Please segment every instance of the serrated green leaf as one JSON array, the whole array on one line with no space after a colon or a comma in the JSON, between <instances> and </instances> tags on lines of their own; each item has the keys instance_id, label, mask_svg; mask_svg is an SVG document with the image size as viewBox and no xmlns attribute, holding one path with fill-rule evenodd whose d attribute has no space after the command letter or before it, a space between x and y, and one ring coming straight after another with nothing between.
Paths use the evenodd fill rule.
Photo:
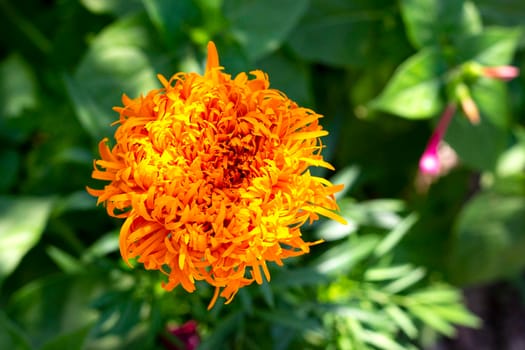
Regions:
<instances>
[{"instance_id":1,"label":"serrated green leaf","mask_svg":"<svg viewBox=\"0 0 525 350\"><path fill-rule=\"evenodd\" d=\"M400 292L412 286L418 282L425 277L426 273L425 269L421 267L414 269L409 273L402 277L390 283L384 287L382 289L389 293L395 294Z\"/></svg>"},{"instance_id":2,"label":"serrated green leaf","mask_svg":"<svg viewBox=\"0 0 525 350\"><path fill-rule=\"evenodd\" d=\"M336 247L330 249L315 260L312 266L316 271L322 274L332 275L337 274L343 274L349 271L358 263L369 256L377 243L377 238L372 236L365 237L361 237L355 242L348 241L337 245Z\"/></svg>"},{"instance_id":3,"label":"serrated green leaf","mask_svg":"<svg viewBox=\"0 0 525 350\"><path fill-rule=\"evenodd\" d=\"M392 325L389 319L382 314L377 312L376 310L368 310L364 308L360 305L354 306L347 306L337 305L329 309L330 311L340 316L342 316L351 320L356 320L371 327L375 329L393 329Z\"/></svg>"},{"instance_id":4,"label":"serrated green leaf","mask_svg":"<svg viewBox=\"0 0 525 350\"><path fill-rule=\"evenodd\" d=\"M433 313L431 309L418 305L407 305L408 311L427 325L442 334L450 337L455 334L455 330L453 326L448 322L442 318L437 315Z\"/></svg>"},{"instance_id":5,"label":"serrated green leaf","mask_svg":"<svg viewBox=\"0 0 525 350\"><path fill-rule=\"evenodd\" d=\"M418 303L430 303L434 304L449 303L458 303L461 299L461 295L459 291L454 288L450 287L435 286L431 286L426 289L420 290L414 292L409 295L410 300L412 300Z\"/></svg>"},{"instance_id":6,"label":"serrated green leaf","mask_svg":"<svg viewBox=\"0 0 525 350\"><path fill-rule=\"evenodd\" d=\"M411 319L407 314L407 313L397 306L392 304L385 308L385 311L388 315L399 327L406 336L413 339L418 335L418 331L414 323Z\"/></svg>"},{"instance_id":7,"label":"serrated green leaf","mask_svg":"<svg viewBox=\"0 0 525 350\"><path fill-rule=\"evenodd\" d=\"M363 341L380 349L389 350L405 350L405 348L403 347L392 338L385 334L368 330L363 330L361 334L361 338Z\"/></svg>"},{"instance_id":8,"label":"serrated green leaf","mask_svg":"<svg viewBox=\"0 0 525 350\"><path fill-rule=\"evenodd\" d=\"M413 269L413 266L409 264L405 264L401 265L375 268L371 268L367 269L364 276L365 280L370 281L381 281L395 279L405 275Z\"/></svg>"},{"instance_id":9,"label":"serrated green leaf","mask_svg":"<svg viewBox=\"0 0 525 350\"><path fill-rule=\"evenodd\" d=\"M412 213L400 222L392 231L387 234L374 250L374 254L377 258L383 256L394 248L413 226L418 220L418 216L416 213Z\"/></svg>"},{"instance_id":10,"label":"serrated green leaf","mask_svg":"<svg viewBox=\"0 0 525 350\"><path fill-rule=\"evenodd\" d=\"M48 219L53 205L53 199L49 198L17 197L6 197L0 197L0 282L14 271L17 266L26 253L39 241Z\"/></svg>"},{"instance_id":11,"label":"serrated green leaf","mask_svg":"<svg viewBox=\"0 0 525 350\"><path fill-rule=\"evenodd\" d=\"M244 49L245 53L252 61L262 57L266 54L277 49L282 43L307 9L308 4L308 0L253 0L249 1L241 0L226 0L224 3L224 14L230 23L232 33Z\"/></svg>"},{"instance_id":12,"label":"serrated green leaf","mask_svg":"<svg viewBox=\"0 0 525 350\"><path fill-rule=\"evenodd\" d=\"M423 119L430 118L437 114L441 111L443 104L440 98L440 93L442 86L442 77L446 70L446 64L441 52L435 48L428 48L422 50L409 58L399 66L385 88L379 96L371 102L371 107L409 119Z\"/></svg>"},{"instance_id":13,"label":"serrated green leaf","mask_svg":"<svg viewBox=\"0 0 525 350\"><path fill-rule=\"evenodd\" d=\"M475 328L481 326L481 320L477 317L464 308L463 305L458 303L459 304L443 305L428 305L429 309L433 312L449 322L458 325L466 326Z\"/></svg>"}]
</instances>

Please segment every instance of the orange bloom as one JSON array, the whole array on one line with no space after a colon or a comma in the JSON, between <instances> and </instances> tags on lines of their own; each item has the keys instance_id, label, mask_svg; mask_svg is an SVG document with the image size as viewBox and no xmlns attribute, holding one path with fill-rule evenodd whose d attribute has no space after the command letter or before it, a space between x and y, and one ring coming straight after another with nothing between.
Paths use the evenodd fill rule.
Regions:
<instances>
[{"instance_id":1,"label":"orange bloom","mask_svg":"<svg viewBox=\"0 0 525 350\"><path fill-rule=\"evenodd\" d=\"M205 74L177 73L169 81L162 76L158 76L163 87L135 99L123 96L123 107L114 107L120 116L114 147L109 147L105 138L99 145L101 159L94 162L93 178L110 182L102 190L88 189L89 193L98 197L98 203L105 203L109 215L125 219L120 234L120 252L128 265L133 257L147 269L161 271L168 277L162 288L169 291L180 284L188 292L195 291L195 281L203 280L216 288L210 304L211 309L219 294L230 302L239 289L254 282L261 284L264 276L270 281L267 261L282 265L282 259L307 253L314 242L303 242L300 228L304 223L316 220L322 215L344 223L344 219L333 212L338 209L333 195L342 189L342 185L333 185L325 179L312 176L308 170L311 165L334 169L322 159L320 137L329 134L317 123L320 116L311 110L300 107L278 90L270 89L267 75L260 71L252 71L253 79L241 72L234 78L224 73L214 43L208 44L208 59Z\"/></svg>"}]
</instances>

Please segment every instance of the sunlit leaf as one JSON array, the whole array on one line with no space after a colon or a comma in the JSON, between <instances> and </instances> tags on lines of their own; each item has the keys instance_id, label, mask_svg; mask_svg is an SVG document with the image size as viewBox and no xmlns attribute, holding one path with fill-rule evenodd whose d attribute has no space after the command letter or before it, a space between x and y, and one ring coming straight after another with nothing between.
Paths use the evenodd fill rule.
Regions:
<instances>
[{"instance_id":1,"label":"sunlit leaf","mask_svg":"<svg viewBox=\"0 0 525 350\"><path fill-rule=\"evenodd\" d=\"M434 48L428 48L422 50L401 64L385 88L379 96L371 102L371 106L380 110L394 114L404 118L413 119L421 119L430 118L437 114L441 111L443 104L440 98L440 91L442 87L442 76L445 72L446 68L445 62L441 52Z\"/></svg>"},{"instance_id":2,"label":"sunlit leaf","mask_svg":"<svg viewBox=\"0 0 525 350\"><path fill-rule=\"evenodd\" d=\"M475 60L479 63L486 65L504 65L509 64L512 60L522 32L519 28L492 27L485 29L482 33L459 39L457 45L457 55L459 61Z\"/></svg>"},{"instance_id":3,"label":"sunlit leaf","mask_svg":"<svg viewBox=\"0 0 525 350\"><path fill-rule=\"evenodd\" d=\"M370 255L377 243L377 238L372 236L359 238L354 244L351 239L344 243L339 244L333 248L330 249L315 260L312 267L317 271L323 274L343 274L349 271L358 263Z\"/></svg>"},{"instance_id":4,"label":"sunlit leaf","mask_svg":"<svg viewBox=\"0 0 525 350\"><path fill-rule=\"evenodd\" d=\"M363 330L361 337L365 342L374 346L380 349L389 350L405 350L405 348L398 343L391 337L379 332L371 331L367 330Z\"/></svg>"},{"instance_id":5,"label":"sunlit leaf","mask_svg":"<svg viewBox=\"0 0 525 350\"><path fill-rule=\"evenodd\" d=\"M407 305L408 309L411 313L433 329L447 336L451 336L455 334L455 328L448 322L442 318L435 314L434 314L432 310L426 307L418 305Z\"/></svg>"},{"instance_id":6,"label":"sunlit leaf","mask_svg":"<svg viewBox=\"0 0 525 350\"><path fill-rule=\"evenodd\" d=\"M12 54L0 63L0 119L8 117L10 118L19 116L21 112L26 109L35 107L37 103L36 88L36 78L32 69L22 57L16 54Z\"/></svg>"},{"instance_id":7,"label":"sunlit leaf","mask_svg":"<svg viewBox=\"0 0 525 350\"><path fill-rule=\"evenodd\" d=\"M425 269L421 267L414 269L410 272L404 276L390 283L382 289L393 294L398 293L414 285L425 277L426 273Z\"/></svg>"},{"instance_id":8,"label":"sunlit leaf","mask_svg":"<svg viewBox=\"0 0 525 350\"><path fill-rule=\"evenodd\" d=\"M399 265L384 267L374 267L367 269L364 276L365 280L370 281L380 281L396 279L401 277L405 275L412 270L413 270L413 266L409 264L402 264L404 265Z\"/></svg>"},{"instance_id":9,"label":"sunlit leaf","mask_svg":"<svg viewBox=\"0 0 525 350\"><path fill-rule=\"evenodd\" d=\"M389 316L409 338L414 338L418 335L418 331L414 323L411 319L407 314L407 313L393 303L385 308L385 311Z\"/></svg>"},{"instance_id":10,"label":"sunlit leaf","mask_svg":"<svg viewBox=\"0 0 525 350\"><path fill-rule=\"evenodd\" d=\"M15 270L20 261L24 256L34 245L38 243L46 224L53 204L53 200L49 198L11 197L0 197L0 282Z\"/></svg>"}]
</instances>

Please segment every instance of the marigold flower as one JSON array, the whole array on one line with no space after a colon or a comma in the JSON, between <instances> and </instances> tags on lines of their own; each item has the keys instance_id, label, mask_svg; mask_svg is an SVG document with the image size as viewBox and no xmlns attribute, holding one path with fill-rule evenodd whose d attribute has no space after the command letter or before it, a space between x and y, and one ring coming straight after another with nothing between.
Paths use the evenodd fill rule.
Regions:
<instances>
[{"instance_id":1,"label":"marigold flower","mask_svg":"<svg viewBox=\"0 0 525 350\"><path fill-rule=\"evenodd\" d=\"M307 253L312 245L320 242L304 242L300 227L307 222L314 222L320 215L345 223L335 212L338 208L333 194L342 189L343 185L334 185L325 179L311 175L307 168L314 166L334 169L322 158L320 137L328 134L318 123L320 115L309 109L300 107L281 92L270 88L268 76L260 70L252 71L253 79L243 72L233 78L222 71L215 45L209 42L206 73L177 73L168 80L159 74L163 87L133 100L123 94L123 106L114 108L120 115L113 148L108 146L106 138L99 143L100 159L94 162L93 178L110 182L102 190L88 189L89 193L98 197L97 203L104 203L109 215L125 219L120 232L120 249L122 257L128 264L134 258L147 269L161 271L168 277L162 288L169 291L180 284L188 292L195 291L195 281L205 281L216 288L209 307L213 306L219 294L230 302L240 288L255 282L262 284L264 275L270 281L267 261L282 265L282 259Z\"/></svg>"}]
</instances>

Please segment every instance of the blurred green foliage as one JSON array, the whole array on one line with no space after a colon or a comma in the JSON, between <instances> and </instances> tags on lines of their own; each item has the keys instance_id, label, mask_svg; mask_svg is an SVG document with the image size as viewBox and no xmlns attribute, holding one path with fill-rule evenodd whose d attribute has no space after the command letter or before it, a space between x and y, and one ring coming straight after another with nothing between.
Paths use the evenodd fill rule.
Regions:
<instances>
[{"instance_id":1,"label":"blurred green foliage","mask_svg":"<svg viewBox=\"0 0 525 350\"><path fill-rule=\"evenodd\" d=\"M459 287L519 276L525 265L525 129L525 80L521 77L508 83L470 75L468 68L471 63L492 66L512 64L525 69L525 2L518 0L102 0L0 1L0 136L0 349L87 349L162 348L159 338L168 324L196 320L203 339L201 349L417 349L433 343L437 334L453 337L456 325L479 326L479 320L463 307ZM339 204L349 226L326 221L312 226L304 234L311 239L323 238L327 243L316 246L308 257L290 260L284 268L272 267L272 282L244 288L232 304L205 310L213 291L203 286L191 295L179 289L167 294L160 288L160 275L124 266L118 252L118 220L110 219L85 191L85 185L101 187L90 178L98 140L110 136L122 93L133 97L159 86L156 73L170 76L179 71L202 71L207 41L215 40L225 71L234 74L259 68L268 72L273 86L287 93L292 99L326 116L322 121L327 130L325 156L338 170L332 181L347 185ZM457 84L467 87L481 114L481 124L473 125L458 111L445 138L460 158L460 165L422 193L415 184L418 159L443 107L454 100Z\"/></svg>"}]
</instances>

